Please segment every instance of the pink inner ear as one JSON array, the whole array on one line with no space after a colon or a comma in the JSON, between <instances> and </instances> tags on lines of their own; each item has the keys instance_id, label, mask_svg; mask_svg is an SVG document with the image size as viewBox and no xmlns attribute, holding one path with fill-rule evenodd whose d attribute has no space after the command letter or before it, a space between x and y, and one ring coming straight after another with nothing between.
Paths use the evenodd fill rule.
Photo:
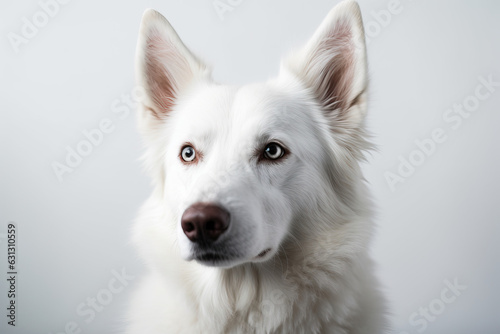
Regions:
<instances>
[{"instance_id":1,"label":"pink inner ear","mask_svg":"<svg viewBox=\"0 0 500 334\"><path fill-rule=\"evenodd\" d=\"M154 104L154 110L151 110L157 118L162 118L173 108L176 91L175 82L172 74L167 68L178 65L178 60L176 63L176 58L179 58L174 46L156 29L152 29L147 37L145 52L145 71L146 81L150 96Z\"/></svg>"},{"instance_id":2,"label":"pink inner ear","mask_svg":"<svg viewBox=\"0 0 500 334\"><path fill-rule=\"evenodd\" d=\"M322 68L320 72L317 87L318 98L322 103L325 109L329 111L340 109L341 112L346 110L356 101L349 101L354 78L354 69L355 65L354 52L354 43L352 39L352 32L349 22L344 20L336 23L332 29L328 34L328 38L322 40L319 45L313 57L312 64L321 64Z\"/></svg>"}]
</instances>

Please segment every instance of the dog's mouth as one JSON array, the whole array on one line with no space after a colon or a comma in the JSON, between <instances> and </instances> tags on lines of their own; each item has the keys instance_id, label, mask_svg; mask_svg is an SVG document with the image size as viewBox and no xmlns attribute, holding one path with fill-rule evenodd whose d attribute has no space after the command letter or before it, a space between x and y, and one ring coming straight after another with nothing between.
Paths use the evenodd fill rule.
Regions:
<instances>
[{"instance_id":1,"label":"dog's mouth","mask_svg":"<svg viewBox=\"0 0 500 334\"><path fill-rule=\"evenodd\" d=\"M209 266L224 267L236 259L232 256L227 255L229 254L210 251L206 251L202 252L197 252L192 258L201 264Z\"/></svg>"},{"instance_id":2,"label":"dog's mouth","mask_svg":"<svg viewBox=\"0 0 500 334\"><path fill-rule=\"evenodd\" d=\"M196 260L204 262L220 262L229 260L229 257L223 254L213 253L212 253L208 252L210 253L205 253L197 255L195 257Z\"/></svg>"},{"instance_id":3,"label":"dog's mouth","mask_svg":"<svg viewBox=\"0 0 500 334\"><path fill-rule=\"evenodd\" d=\"M262 258L271 251L271 248L268 248L264 250L257 255L256 258Z\"/></svg>"},{"instance_id":4,"label":"dog's mouth","mask_svg":"<svg viewBox=\"0 0 500 334\"><path fill-rule=\"evenodd\" d=\"M212 266L223 266L229 262L235 260L234 258L226 254L213 252L204 252L194 255L193 259L205 265ZM264 258L271 250L271 248L267 248L259 253L253 260L260 260Z\"/></svg>"}]
</instances>

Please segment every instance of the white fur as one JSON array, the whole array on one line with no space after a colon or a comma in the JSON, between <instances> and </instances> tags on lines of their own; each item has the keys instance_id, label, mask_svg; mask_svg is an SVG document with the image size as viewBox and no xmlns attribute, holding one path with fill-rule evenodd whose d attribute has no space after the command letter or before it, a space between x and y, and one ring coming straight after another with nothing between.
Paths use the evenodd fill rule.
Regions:
<instances>
[{"instance_id":1,"label":"white fur","mask_svg":"<svg viewBox=\"0 0 500 334\"><path fill-rule=\"evenodd\" d=\"M168 22L156 12L149 10L144 14L137 54L137 76L148 95L140 107L140 126L147 144L145 159L156 186L152 195L143 207L134 229L133 239L150 270L140 285L131 304L129 334L191 333L296 333L381 334L385 326L385 309L367 252L373 230L371 203L360 171L359 162L370 145L365 139L363 121L366 108L366 61L363 29L359 8L354 1L346 1L334 8L305 47L287 58L278 77L265 83L236 87L218 85L212 81L208 68L184 46ZM207 266L193 260L192 245L180 227L180 218L187 207L198 202L216 203L230 211L231 223L222 239L235 255L225 262ZM291 153L275 164L259 163L254 155L262 145L276 140L284 144ZM204 156L196 165L183 165L178 157L181 146L188 141ZM346 89L327 89L330 82L317 79L329 71ZM163 73L169 84L157 84L158 73ZM350 31L340 39L331 31ZM263 257L256 256L268 247L272 250ZM340 21L347 30L333 30ZM168 95L161 87L174 87ZM151 40L161 46L150 49ZM337 96L327 95L331 91L340 92ZM338 58L347 52L347 61ZM346 71L343 76L334 71Z\"/></svg>"}]
</instances>

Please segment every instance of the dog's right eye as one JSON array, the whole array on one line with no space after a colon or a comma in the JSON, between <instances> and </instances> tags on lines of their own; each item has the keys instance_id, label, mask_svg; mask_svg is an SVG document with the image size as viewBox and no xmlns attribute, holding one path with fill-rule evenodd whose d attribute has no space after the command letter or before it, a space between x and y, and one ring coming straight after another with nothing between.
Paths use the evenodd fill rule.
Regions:
<instances>
[{"instance_id":1,"label":"dog's right eye","mask_svg":"<svg viewBox=\"0 0 500 334\"><path fill-rule=\"evenodd\" d=\"M183 161L189 163L191 163L195 161L196 159L196 152L194 148L191 146L187 145L182 148L180 156Z\"/></svg>"}]
</instances>

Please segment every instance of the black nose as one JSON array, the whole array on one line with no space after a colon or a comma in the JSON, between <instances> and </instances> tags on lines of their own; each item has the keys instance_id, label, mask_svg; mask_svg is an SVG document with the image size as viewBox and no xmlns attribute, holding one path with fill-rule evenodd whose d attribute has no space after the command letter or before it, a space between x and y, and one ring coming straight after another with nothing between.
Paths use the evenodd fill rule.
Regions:
<instances>
[{"instance_id":1,"label":"black nose","mask_svg":"<svg viewBox=\"0 0 500 334\"><path fill-rule=\"evenodd\" d=\"M217 205L205 203L195 203L186 209L181 218L181 225L184 232L188 239L195 243L212 242L218 239L220 235L224 233L229 226L230 217L229 212Z\"/></svg>"}]
</instances>

